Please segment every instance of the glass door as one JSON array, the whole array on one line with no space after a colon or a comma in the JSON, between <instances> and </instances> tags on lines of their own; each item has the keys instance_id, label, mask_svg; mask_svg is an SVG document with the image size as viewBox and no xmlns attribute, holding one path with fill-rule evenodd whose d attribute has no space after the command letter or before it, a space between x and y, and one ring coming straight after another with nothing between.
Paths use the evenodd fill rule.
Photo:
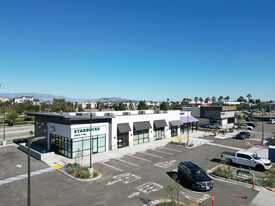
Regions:
<instances>
[{"instance_id":1,"label":"glass door","mask_svg":"<svg viewBox=\"0 0 275 206\"><path fill-rule=\"evenodd\" d=\"M120 148L124 147L129 146L129 133L121 133L123 134L119 134L118 137L117 141L118 147L119 148Z\"/></svg>"},{"instance_id":2,"label":"glass door","mask_svg":"<svg viewBox=\"0 0 275 206\"><path fill-rule=\"evenodd\" d=\"M93 144L92 143L93 148L93 153L98 153L98 138L94 138L93 140L92 138Z\"/></svg>"}]
</instances>

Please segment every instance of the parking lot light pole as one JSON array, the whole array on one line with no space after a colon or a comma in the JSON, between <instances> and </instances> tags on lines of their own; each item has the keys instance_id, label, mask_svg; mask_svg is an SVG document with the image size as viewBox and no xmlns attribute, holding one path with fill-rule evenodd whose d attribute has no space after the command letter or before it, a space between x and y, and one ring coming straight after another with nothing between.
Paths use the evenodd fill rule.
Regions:
<instances>
[{"instance_id":1,"label":"parking lot light pole","mask_svg":"<svg viewBox=\"0 0 275 206\"><path fill-rule=\"evenodd\" d=\"M92 113L90 113L90 170L89 168L91 175L93 174L92 161L92 151L93 147L91 146L93 146L92 133Z\"/></svg>"},{"instance_id":2,"label":"parking lot light pole","mask_svg":"<svg viewBox=\"0 0 275 206\"><path fill-rule=\"evenodd\" d=\"M4 109L3 122L3 144L4 146L6 142L5 135L5 111Z\"/></svg>"},{"instance_id":3,"label":"parking lot light pole","mask_svg":"<svg viewBox=\"0 0 275 206\"><path fill-rule=\"evenodd\" d=\"M38 138L29 139L28 142L28 191L27 202L27 206L31 206L31 185L30 172L31 174L30 169L31 171L30 167L31 169L30 156L30 147L32 143L37 141L40 140L47 138L45 137L36 137Z\"/></svg>"},{"instance_id":4,"label":"parking lot light pole","mask_svg":"<svg viewBox=\"0 0 275 206\"><path fill-rule=\"evenodd\" d=\"M264 145L264 119L263 121L264 115L264 108L262 111L262 143L261 141L262 145Z\"/></svg>"}]
</instances>

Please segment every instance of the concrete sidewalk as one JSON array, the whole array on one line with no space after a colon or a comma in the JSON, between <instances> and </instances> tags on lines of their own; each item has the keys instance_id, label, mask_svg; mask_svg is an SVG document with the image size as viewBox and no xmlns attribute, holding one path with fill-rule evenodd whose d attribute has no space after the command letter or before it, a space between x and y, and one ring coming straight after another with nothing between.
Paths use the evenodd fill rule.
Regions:
<instances>
[{"instance_id":1,"label":"concrete sidewalk","mask_svg":"<svg viewBox=\"0 0 275 206\"><path fill-rule=\"evenodd\" d=\"M184 134L179 136L155 141L153 141L146 143L122 148L92 155L92 162L94 163L107 161L114 158L120 158L124 156L125 155L132 155L138 152L141 152L149 149L153 149L164 146L169 143L167 142L176 141L180 141L184 143L186 143L188 138L186 133ZM210 135L206 132L200 131L194 131L189 133L189 143L193 143L195 147L198 146L211 142L211 140L207 140L203 139L204 136L208 136ZM69 162L72 163L76 160L68 158L57 154L55 154L53 158L49 158L44 160L44 162L50 166L53 166L58 164L60 165L64 165ZM90 156L88 155L89 156L84 156L82 160L82 165L87 165L88 166L90 162ZM232 138L235 134L237 132L232 132L234 133L229 133L223 136L222 137L223 138ZM220 135L216 137L221 137L221 136Z\"/></svg>"},{"instance_id":2,"label":"concrete sidewalk","mask_svg":"<svg viewBox=\"0 0 275 206\"><path fill-rule=\"evenodd\" d=\"M124 156L125 155L132 155L138 152L142 152L149 149L153 149L164 146L169 143L167 142L173 141L177 141L177 139L181 139L182 142L186 142L187 138L186 134L176 137L159 140L146 143L127 147L122 148L101 153L97 153L92 155L92 162L94 163L107 161L114 158L120 158ZM55 154L53 158L47 158L43 161L50 166L53 166L58 164L60 165L64 165L69 162L71 163L75 162L75 160L56 154ZM195 132L190 132L189 135L190 140L193 139L202 138L204 134L204 132L199 131L197 132L193 131ZM89 156L84 156L82 160L82 165L86 165L88 166L90 162L90 156L88 155Z\"/></svg>"},{"instance_id":3,"label":"concrete sidewalk","mask_svg":"<svg viewBox=\"0 0 275 206\"><path fill-rule=\"evenodd\" d=\"M259 192L249 205L250 206L269 206L274 205L275 199L275 192L270 191L264 188L261 188Z\"/></svg>"}]
</instances>

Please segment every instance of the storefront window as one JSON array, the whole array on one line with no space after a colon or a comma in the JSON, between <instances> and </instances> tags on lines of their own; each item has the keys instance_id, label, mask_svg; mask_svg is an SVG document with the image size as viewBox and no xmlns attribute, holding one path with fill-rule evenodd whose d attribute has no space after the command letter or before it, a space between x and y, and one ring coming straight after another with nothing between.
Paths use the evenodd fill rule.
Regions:
<instances>
[{"instance_id":1,"label":"storefront window","mask_svg":"<svg viewBox=\"0 0 275 206\"><path fill-rule=\"evenodd\" d=\"M94 135L96 136L92 136L92 143L91 145L91 141L90 137L77 138L73 139L72 143L74 144L72 145L73 151L73 158L74 158L78 155L78 151L81 156L83 153L83 156L90 155L90 147L92 146L92 149L93 153L104 152L106 151L106 135Z\"/></svg>"},{"instance_id":2,"label":"storefront window","mask_svg":"<svg viewBox=\"0 0 275 206\"><path fill-rule=\"evenodd\" d=\"M69 138L58 135L52 134L50 134L51 144L51 150L58 154L64 155L65 156L71 158L71 140Z\"/></svg>"},{"instance_id":3,"label":"storefront window","mask_svg":"<svg viewBox=\"0 0 275 206\"><path fill-rule=\"evenodd\" d=\"M171 136L173 137L178 135L178 131L177 133L178 130L178 127L176 126L172 126L171 129Z\"/></svg>"},{"instance_id":4,"label":"storefront window","mask_svg":"<svg viewBox=\"0 0 275 206\"><path fill-rule=\"evenodd\" d=\"M141 130L139 131L134 131L134 136L133 141L134 139L134 145L139 144L140 144L144 143L149 142L149 130Z\"/></svg>"}]
</instances>

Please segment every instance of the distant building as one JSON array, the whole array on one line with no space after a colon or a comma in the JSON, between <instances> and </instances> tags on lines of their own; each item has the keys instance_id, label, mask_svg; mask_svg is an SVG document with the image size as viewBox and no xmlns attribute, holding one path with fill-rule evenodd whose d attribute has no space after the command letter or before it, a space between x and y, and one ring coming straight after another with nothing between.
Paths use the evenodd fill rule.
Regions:
<instances>
[{"instance_id":1,"label":"distant building","mask_svg":"<svg viewBox=\"0 0 275 206\"><path fill-rule=\"evenodd\" d=\"M0 98L0 102L2 102L2 103L10 100L7 98Z\"/></svg>"},{"instance_id":2,"label":"distant building","mask_svg":"<svg viewBox=\"0 0 275 206\"><path fill-rule=\"evenodd\" d=\"M199 120L198 124L201 126L205 126L210 123L214 123L219 127L223 129L226 129L233 128L235 121L235 115L236 107L234 106L203 106L199 107L183 107L182 110L185 111L191 111L191 115L195 117L195 118Z\"/></svg>"},{"instance_id":3,"label":"distant building","mask_svg":"<svg viewBox=\"0 0 275 206\"><path fill-rule=\"evenodd\" d=\"M13 99L13 103L31 103L32 104L34 100L34 97L32 96L23 96L21 97L16 97Z\"/></svg>"}]
</instances>

